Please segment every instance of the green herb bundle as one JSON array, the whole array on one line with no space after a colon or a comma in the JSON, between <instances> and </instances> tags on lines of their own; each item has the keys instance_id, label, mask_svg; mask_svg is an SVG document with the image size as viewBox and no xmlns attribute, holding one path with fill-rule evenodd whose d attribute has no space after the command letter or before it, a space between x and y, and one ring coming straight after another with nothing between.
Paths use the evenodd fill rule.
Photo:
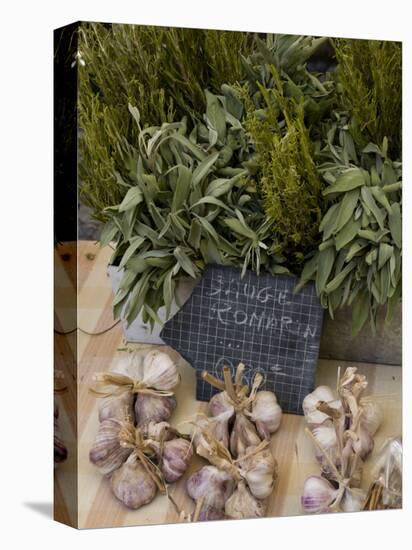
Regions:
<instances>
[{"instance_id":1,"label":"green herb bundle","mask_svg":"<svg viewBox=\"0 0 412 550\"><path fill-rule=\"evenodd\" d=\"M131 121L127 107L128 103L138 106L143 126L153 126L178 120L186 115L194 122L203 115L206 106L204 88L218 92L223 82L235 82L243 76L241 53L248 54L254 37L248 33L221 31L171 28L116 24L82 23L79 28L79 122L82 130L80 171L82 199L92 208L96 217L105 221L104 208L120 202L122 195L122 188L118 186L114 171L120 172L131 163L127 144L137 141L138 129Z\"/></svg>"},{"instance_id":2,"label":"green herb bundle","mask_svg":"<svg viewBox=\"0 0 412 550\"><path fill-rule=\"evenodd\" d=\"M142 128L138 109L129 107L139 131L136 147L130 146L130 154L134 159L133 168L125 179L118 177L118 183L125 188L125 196L120 204L107 208L105 213L111 220L106 224L102 238L102 245L114 240L117 244L111 262L124 271L114 303L116 317L121 313L130 324L141 311L145 320L158 321L157 311L164 305L169 311L179 279L189 276L195 278L208 263L238 266L244 271L249 268L259 272L262 268L273 274L287 272L274 237L273 221L264 214L257 191L249 178L248 161L252 153L241 123L243 108L233 89L225 85L222 97L206 92L207 105L204 122L200 122L189 132L185 119L178 123L165 123L159 127Z\"/></svg>"}]
</instances>

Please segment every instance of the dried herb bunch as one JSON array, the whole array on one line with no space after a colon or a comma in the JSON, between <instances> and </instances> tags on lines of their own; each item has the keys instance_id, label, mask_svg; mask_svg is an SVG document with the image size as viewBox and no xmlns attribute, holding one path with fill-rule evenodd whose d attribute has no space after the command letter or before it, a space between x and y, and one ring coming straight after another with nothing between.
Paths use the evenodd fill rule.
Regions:
<instances>
[{"instance_id":1,"label":"dried herb bunch","mask_svg":"<svg viewBox=\"0 0 412 550\"><path fill-rule=\"evenodd\" d=\"M369 141L380 145L385 137L388 141L388 147L391 157L397 159L401 157L402 115L402 43L386 41L370 40L335 39L334 44L338 66L338 79L343 97L343 106L348 109L352 116L350 124L353 137L364 147Z\"/></svg>"},{"instance_id":2,"label":"dried herb bunch","mask_svg":"<svg viewBox=\"0 0 412 550\"><path fill-rule=\"evenodd\" d=\"M144 126L152 126L181 119L185 114L194 119L200 118L206 107L204 92L205 87L217 92L224 82L238 81L242 75L241 52L247 54L254 38L249 33L171 28L116 24L82 23L79 28L79 48L78 57L79 79L79 119L82 135L80 142L81 158L80 167L82 199L94 209L96 217L105 220L104 208L117 203L122 197L122 190L117 183L115 171L122 173L131 163L127 142L133 143L137 138L137 129L130 119L127 107L129 102L138 106Z\"/></svg>"}]
</instances>

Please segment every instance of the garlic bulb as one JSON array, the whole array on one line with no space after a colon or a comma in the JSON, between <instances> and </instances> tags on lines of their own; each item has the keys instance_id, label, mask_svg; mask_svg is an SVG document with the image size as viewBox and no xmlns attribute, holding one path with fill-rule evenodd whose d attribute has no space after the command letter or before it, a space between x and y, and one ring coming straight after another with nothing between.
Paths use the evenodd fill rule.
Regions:
<instances>
[{"instance_id":1,"label":"garlic bulb","mask_svg":"<svg viewBox=\"0 0 412 550\"><path fill-rule=\"evenodd\" d=\"M246 481L253 496L259 499L265 499L272 493L277 474L277 464L270 450L266 449L262 450L259 452L250 456L247 455L253 452L254 447L248 447L246 450L245 458L240 462L241 474Z\"/></svg>"},{"instance_id":2,"label":"garlic bulb","mask_svg":"<svg viewBox=\"0 0 412 550\"><path fill-rule=\"evenodd\" d=\"M116 362L111 370L115 373L121 374L130 378L134 380L142 380L143 376L143 359L146 351L142 350L136 350L131 353L126 353L122 354L121 358Z\"/></svg>"},{"instance_id":3,"label":"garlic bulb","mask_svg":"<svg viewBox=\"0 0 412 550\"><path fill-rule=\"evenodd\" d=\"M132 452L131 448L126 448L120 445L119 434L123 424L117 419L111 418L101 422L94 444L90 451L89 457L91 462L97 466L103 475L110 475L114 470L118 469Z\"/></svg>"},{"instance_id":4,"label":"garlic bulb","mask_svg":"<svg viewBox=\"0 0 412 550\"><path fill-rule=\"evenodd\" d=\"M353 449L359 456L364 461L372 451L374 447L374 442L373 438L367 429L362 426L361 425L359 437L353 444Z\"/></svg>"},{"instance_id":5,"label":"garlic bulb","mask_svg":"<svg viewBox=\"0 0 412 550\"><path fill-rule=\"evenodd\" d=\"M131 391L126 391L118 395L111 395L102 399L99 405L99 421L101 422L110 418L115 418L119 420L123 420L133 416L133 410L134 396Z\"/></svg>"},{"instance_id":6,"label":"garlic bulb","mask_svg":"<svg viewBox=\"0 0 412 550\"><path fill-rule=\"evenodd\" d=\"M305 481L303 490L303 494L301 498L301 503L303 510L307 513L321 513L329 511L329 507L335 500L340 490L334 488L330 482L324 478L317 476L310 476Z\"/></svg>"},{"instance_id":7,"label":"garlic bulb","mask_svg":"<svg viewBox=\"0 0 412 550\"><path fill-rule=\"evenodd\" d=\"M158 449L160 459L159 466L166 482L172 483L178 480L186 471L193 454L192 444L184 438L177 438L165 442L162 450Z\"/></svg>"},{"instance_id":8,"label":"garlic bulb","mask_svg":"<svg viewBox=\"0 0 412 550\"><path fill-rule=\"evenodd\" d=\"M175 397L165 397L146 394L138 394L135 404L135 410L137 425L142 428L147 423L151 421L157 423L168 420L173 413L176 407L176 401Z\"/></svg>"},{"instance_id":9,"label":"garlic bulb","mask_svg":"<svg viewBox=\"0 0 412 550\"><path fill-rule=\"evenodd\" d=\"M252 406L252 413L250 417L256 425L256 428L261 438L269 440L271 435L277 431L280 425L282 415L282 411L273 392L267 391L261 391L256 393L256 396Z\"/></svg>"},{"instance_id":10,"label":"garlic bulb","mask_svg":"<svg viewBox=\"0 0 412 550\"><path fill-rule=\"evenodd\" d=\"M229 420L233 417L234 413L234 408L230 401L226 392L220 392L212 396L208 404L208 414L213 417L221 415L223 413L227 413Z\"/></svg>"},{"instance_id":11,"label":"garlic bulb","mask_svg":"<svg viewBox=\"0 0 412 550\"><path fill-rule=\"evenodd\" d=\"M326 402L330 407L339 411L343 411L342 405L341 401L336 399L336 397L330 388L326 386L319 386L311 393L306 396L303 401L302 406L304 414L309 425L310 424L320 424L329 419L328 415L318 410L317 407L320 402Z\"/></svg>"},{"instance_id":12,"label":"garlic bulb","mask_svg":"<svg viewBox=\"0 0 412 550\"><path fill-rule=\"evenodd\" d=\"M150 439L154 441L159 442L162 437L164 441L167 441L174 438L175 436L170 428L170 424L166 422L160 422L156 423L156 422L151 421L146 423L142 429L142 432L145 438Z\"/></svg>"},{"instance_id":13,"label":"garlic bulb","mask_svg":"<svg viewBox=\"0 0 412 550\"><path fill-rule=\"evenodd\" d=\"M233 457L239 457L243 455L247 447L257 446L261 441L254 425L243 413L237 413L232 431L230 437L230 450Z\"/></svg>"},{"instance_id":14,"label":"garlic bulb","mask_svg":"<svg viewBox=\"0 0 412 550\"><path fill-rule=\"evenodd\" d=\"M356 512L361 511L366 497L366 495L363 490L350 488L351 489L346 489L343 495L342 499L340 503L340 507L343 512Z\"/></svg>"},{"instance_id":15,"label":"garlic bulb","mask_svg":"<svg viewBox=\"0 0 412 550\"><path fill-rule=\"evenodd\" d=\"M217 509L211 506L207 505L203 505L198 518L198 521L213 521L220 520L225 518L225 514L223 509Z\"/></svg>"},{"instance_id":16,"label":"garlic bulb","mask_svg":"<svg viewBox=\"0 0 412 550\"><path fill-rule=\"evenodd\" d=\"M152 350L144 356L143 367L143 375L142 382L148 387L168 391L172 390L179 382L180 378L177 371L177 367L168 354L157 350Z\"/></svg>"},{"instance_id":17,"label":"garlic bulb","mask_svg":"<svg viewBox=\"0 0 412 550\"><path fill-rule=\"evenodd\" d=\"M256 499L251 493L243 481L241 481L234 492L225 503L225 513L227 517L235 519L242 519L263 517L266 510L266 506L264 502Z\"/></svg>"},{"instance_id":18,"label":"garlic bulb","mask_svg":"<svg viewBox=\"0 0 412 550\"><path fill-rule=\"evenodd\" d=\"M135 454L133 453L121 467L114 471L111 477L111 487L115 496L129 508L133 509L137 509L153 500L157 492L157 486Z\"/></svg>"},{"instance_id":19,"label":"garlic bulb","mask_svg":"<svg viewBox=\"0 0 412 550\"><path fill-rule=\"evenodd\" d=\"M376 402L368 399L369 400L361 400L362 413L360 422L363 427L367 429L371 436L375 435L375 434L383 421L383 410L381 406Z\"/></svg>"},{"instance_id":20,"label":"garlic bulb","mask_svg":"<svg viewBox=\"0 0 412 550\"><path fill-rule=\"evenodd\" d=\"M235 487L235 483L232 477L228 474L213 466L205 466L190 476L186 484L188 494L192 499L196 501L201 498L204 498L203 507L207 509L212 509L217 512L224 510L225 503L233 492Z\"/></svg>"}]
</instances>

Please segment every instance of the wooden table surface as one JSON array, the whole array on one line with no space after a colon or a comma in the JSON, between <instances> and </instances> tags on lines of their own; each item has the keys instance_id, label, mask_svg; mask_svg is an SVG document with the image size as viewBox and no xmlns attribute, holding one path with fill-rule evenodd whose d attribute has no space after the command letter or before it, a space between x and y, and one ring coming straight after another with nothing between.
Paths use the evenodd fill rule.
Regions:
<instances>
[{"instance_id":1,"label":"wooden table surface","mask_svg":"<svg viewBox=\"0 0 412 550\"><path fill-rule=\"evenodd\" d=\"M78 320L77 347L74 340L77 333L67 336L56 336L56 345L63 359L65 346L72 347L78 361L77 392L77 435L78 439L77 456L69 455L68 460L56 469L55 498L58 504L60 518L68 520L82 528L89 528L177 522L178 518L174 508L165 496L159 495L148 505L136 511L127 510L112 494L108 482L89 461L88 454L98 428L98 400L88 392L94 372L109 371L126 353L118 348L148 349L154 346L139 344L129 344L124 341L120 323L113 326L111 284L105 269L112 250L108 247L102 249L93 242L79 241L77 250ZM304 432L305 424L303 417L294 415L283 415L281 427L272 439L271 448L278 463L278 479L268 504L267 516L289 516L301 514L300 499L303 483L307 475L320 473L315 459L312 444ZM369 382L368 393L376 395L384 409L384 422L375 437L375 450L365 464L363 482L365 489L370 483L370 471L374 456L386 438L399 435L402 431L401 408L401 368L396 366L357 364L359 371L367 376ZM162 346L177 361L182 381L176 391L178 406L170 422L182 431L188 431L182 423L200 411L204 411L206 405L195 400L195 371L173 349ZM71 390L61 396L60 424L65 438L75 443L76 424L64 410L75 405L75 393ZM205 462L196 457L192 462L188 473L177 483L173 485L170 492L179 506L189 512L193 510L193 503L185 493L184 487L187 476ZM317 383L335 387L338 365L344 368L349 365L342 361L320 360L317 372ZM63 274L56 289L56 301L64 303L74 278ZM73 506L67 505L67 485L75 487L77 482L77 519ZM55 319L62 331L70 331L68 317L58 312ZM69 378L72 374L68 362L62 359L57 365ZM56 252L57 270L65 247ZM75 462L77 458L78 480L75 479ZM113 327L101 335L91 334Z\"/></svg>"}]
</instances>

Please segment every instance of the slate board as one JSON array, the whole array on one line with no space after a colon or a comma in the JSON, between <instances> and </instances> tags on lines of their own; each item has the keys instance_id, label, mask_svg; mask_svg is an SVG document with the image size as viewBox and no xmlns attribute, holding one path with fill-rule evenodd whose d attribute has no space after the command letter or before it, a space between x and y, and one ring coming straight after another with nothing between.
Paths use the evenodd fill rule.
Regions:
<instances>
[{"instance_id":1,"label":"slate board","mask_svg":"<svg viewBox=\"0 0 412 550\"><path fill-rule=\"evenodd\" d=\"M274 391L284 412L302 414L301 405L304 397L313 390L318 356L323 317L323 309L316 295L314 284L308 283L298 294L293 292L297 282L296 277L265 274L258 275L248 270L242 279L237 268L211 265L206 269L202 278L189 299L175 315L164 326L160 334L161 339L180 353L197 370L197 400L208 401L217 390L201 379L200 375L205 369L217 377L222 379L222 366L229 365L234 373L237 363L242 362L246 365L244 381L250 384L256 372L262 372L265 384L260 388Z\"/></svg>"}]
</instances>

